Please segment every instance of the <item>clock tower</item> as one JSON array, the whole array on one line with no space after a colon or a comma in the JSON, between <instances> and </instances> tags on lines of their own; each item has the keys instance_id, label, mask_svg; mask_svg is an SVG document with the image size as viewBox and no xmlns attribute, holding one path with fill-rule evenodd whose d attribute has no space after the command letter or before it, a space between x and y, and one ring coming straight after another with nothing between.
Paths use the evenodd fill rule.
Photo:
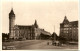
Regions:
<instances>
[{"instance_id":1,"label":"clock tower","mask_svg":"<svg viewBox=\"0 0 80 51\"><path fill-rule=\"evenodd\" d=\"M15 15L13 9L14 8L12 8L9 14L9 39L14 39L15 34L14 30L15 22Z\"/></svg>"}]
</instances>

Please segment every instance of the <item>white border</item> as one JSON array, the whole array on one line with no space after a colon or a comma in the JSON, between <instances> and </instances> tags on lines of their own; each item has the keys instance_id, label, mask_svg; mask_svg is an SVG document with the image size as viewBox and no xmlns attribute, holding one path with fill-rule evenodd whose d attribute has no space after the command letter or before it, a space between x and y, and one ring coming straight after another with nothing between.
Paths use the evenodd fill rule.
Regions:
<instances>
[{"instance_id":1,"label":"white border","mask_svg":"<svg viewBox=\"0 0 80 51\"><path fill-rule=\"evenodd\" d=\"M1 22L0 27L0 42L1 40L0 45L0 51L21 51L19 50L2 50L2 13L1 15L2 7L2 1L11 1L9 2L14 1L12 2L17 1L15 2L22 1L20 2L24 1L35 2L39 2L46 1L44 2L52 1L56 1L54 2L60 1L58 2L65 1L63 2L70 1L77 1L75 0L0 0L0 24ZM64 51L77 51L74 49L65 49L67 50L63 49L60 49L56 50L58 49L55 49L51 50L45 50L48 51L61 51L59 50ZM23 51L42 51L40 50L20 50ZM80 50L80 43L79 45L80 41L80 37L77 38L79 38L79 43L78 41L79 47L78 45L78 50ZM80 27L79 27L78 32L79 34L78 35L80 36L80 30L79 32ZM79 9L79 14L80 14L80 10ZM80 4L79 6L78 10L80 7ZM80 26L80 24L78 24L79 26ZM45 51L44 49L43 51ZM79 3L79 0L78 1ZM79 19L80 21L80 18ZM80 22L79 21L79 23L80 23ZM80 15L79 15L79 16L80 16Z\"/></svg>"}]
</instances>

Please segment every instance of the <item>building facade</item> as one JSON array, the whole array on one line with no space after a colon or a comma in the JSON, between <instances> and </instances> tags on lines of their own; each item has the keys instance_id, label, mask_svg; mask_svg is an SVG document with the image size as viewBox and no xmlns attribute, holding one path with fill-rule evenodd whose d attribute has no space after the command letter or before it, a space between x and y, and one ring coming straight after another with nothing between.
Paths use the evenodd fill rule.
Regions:
<instances>
[{"instance_id":1,"label":"building facade","mask_svg":"<svg viewBox=\"0 0 80 51\"><path fill-rule=\"evenodd\" d=\"M14 40L19 39L27 39L31 40L36 39L40 39L40 34L42 33L46 35L50 35L48 36L52 35L48 32L44 30L39 28L36 20L35 19L35 23L32 25L15 25L15 15L13 10L13 8L9 14L9 39L16 39Z\"/></svg>"},{"instance_id":2,"label":"building facade","mask_svg":"<svg viewBox=\"0 0 80 51\"><path fill-rule=\"evenodd\" d=\"M78 21L74 21L70 22L69 21L65 15L64 21L61 23L60 24L60 37L63 37L70 41L78 41Z\"/></svg>"}]
</instances>

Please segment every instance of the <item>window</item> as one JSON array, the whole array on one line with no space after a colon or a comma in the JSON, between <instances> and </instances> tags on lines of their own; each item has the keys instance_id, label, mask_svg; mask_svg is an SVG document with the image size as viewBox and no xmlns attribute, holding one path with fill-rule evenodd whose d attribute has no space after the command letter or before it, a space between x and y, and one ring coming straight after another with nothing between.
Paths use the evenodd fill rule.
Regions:
<instances>
[{"instance_id":1,"label":"window","mask_svg":"<svg viewBox=\"0 0 80 51\"><path fill-rule=\"evenodd\" d=\"M65 31L65 28L64 29Z\"/></svg>"},{"instance_id":2,"label":"window","mask_svg":"<svg viewBox=\"0 0 80 51\"><path fill-rule=\"evenodd\" d=\"M68 31L64 31L64 33L70 33Z\"/></svg>"},{"instance_id":3,"label":"window","mask_svg":"<svg viewBox=\"0 0 80 51\"><path fill-rule=\"evenodd\" d=\"M68 28L65 29L68 30Z\"/></svg>"},{"instance_id":4,"label":"window","mask_svg":"<svg viewBox=\"0 0 80 51\"><path fill-rule=\"evenodd\" d=\"M68 25L64 25L64 27L68 27Z\"/></svg>"},{"instance_id":5,"label":"window","mask_svg":"<svg viewBox=\"0 0 80 51\"><path fill-rule=\"evenodd\" d=\"M75 28L74 27L74 29L75 29Z\"/></svg>"},{"instance_id":6,"label":"window","mask_svg":"<svg viewBox=\"0 0 80 51\"><path fill-rule=\"evenodd\" d=\"M63 32L66 33L66 31Z\"/></svg>"},{"instance_id":7,"label":"window","mask_svg":"<svg viewBox=\"0 0 80 51\"><path fill-rule=\"evenodd\" d=\"M75 30L74 33L76 32Z\"/></svg>"},{"instance_id":8,"label":"window","mask_svg":"<svg viewBox=\"0 0 80 51\"><path fill-rule=\"evenodd\" d=\"M69 28L70 30L72 29L70 28Z\"/></svg>"},{"instance_id":9,"label":"window","mask_svg":"<svg viewBox=\"0 0 80 51\"><path fill-rule=\"evenodd\" d=\"M65 32L68 33L68 32L69 31Z\"/></svg>"},{"instance_id":10,"label":"window","mask_svg":"<svg viewBox=\"0 0 80 51\"><path fill-rule=\"evenodd\" d=\"M60 29L63 30L63 28Z\"/></svg>"},{"instance_id":11,"label":"window","mask_svg":"<svg viewBox=\"0 0 80 51\"><path fill-rule=\"evenodd\" d=\"M68 30L68 28L64 28L64 30Z\"/></svg>"}]
</instances>

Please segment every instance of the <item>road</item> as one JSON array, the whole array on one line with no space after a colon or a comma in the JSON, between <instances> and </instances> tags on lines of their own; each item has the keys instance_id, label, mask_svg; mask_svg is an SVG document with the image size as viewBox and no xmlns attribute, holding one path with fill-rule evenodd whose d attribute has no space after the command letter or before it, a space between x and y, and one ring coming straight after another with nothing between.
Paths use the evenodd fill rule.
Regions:
<instances>
[{"instance_id":1,"label":"road","mask_svg":"<svg viewBox=\"0 0 80 51\"><path fill-rule=\"evenodd\" d=\"M13 46L18 50L30 50L37 49L35 50L44 49L78 49L78 45L68 45L58 46L54 46L50 43L51 44L47 45L47 42L52 42L48 40L27 40L25 41L21 41L9 42L3 42L3 46Z\"/></svg>"}]
</instances>

